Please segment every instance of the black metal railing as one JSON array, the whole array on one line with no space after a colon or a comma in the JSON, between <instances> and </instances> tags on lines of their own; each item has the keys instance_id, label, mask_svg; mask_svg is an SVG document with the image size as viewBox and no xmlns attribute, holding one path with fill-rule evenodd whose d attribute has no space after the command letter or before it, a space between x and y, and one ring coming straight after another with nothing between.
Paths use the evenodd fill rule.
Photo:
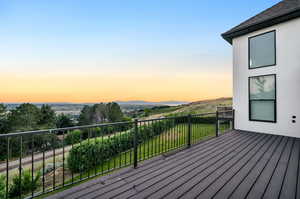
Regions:
<instances>
[{"instance_id":1,"label":"black metal railing","mask_svg":"<svg viewBox=\"0 0 300 199\"><path fill-rule=\"evenodd\" d=\"M179 116L145 120L136 120L128 122L123 122L82 126L56 129L4 134L0 134L0 198L30 198L42 195L96 176L104 175L118 169L132 165L134 168L138 167L138 163L145 160L161 154L167 153L174 150L190 147L202 140L205 140L219 135L229 130L234 126L229 124L233 121L234 110L226 110L227 118L219 117L226 112L209 113L194 115Z\"/></svg>"}]
</instances>

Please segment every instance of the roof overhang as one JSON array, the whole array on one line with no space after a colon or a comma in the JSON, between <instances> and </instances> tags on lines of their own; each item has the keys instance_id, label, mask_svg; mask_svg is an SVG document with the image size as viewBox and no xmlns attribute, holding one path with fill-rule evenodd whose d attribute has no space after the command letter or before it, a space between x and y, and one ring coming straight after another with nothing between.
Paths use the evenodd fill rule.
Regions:
<instances>
[{"instance_id":1,"label":"roof overhang","mask_svg":"<svg viewBox=\"0 0 300 199\"><path fill-rule=\"evenodd\" d=\"M232 44L232 42L233 38L247 34L258 30L272 26L278 24L294 19L300 17L300 9L296 10L287 14L272 18L262 22L248 26L249 27L242 28L242 29L230 32L226 32L221 35L223 38L231 44Z\"/></svg>"}]
</instances>

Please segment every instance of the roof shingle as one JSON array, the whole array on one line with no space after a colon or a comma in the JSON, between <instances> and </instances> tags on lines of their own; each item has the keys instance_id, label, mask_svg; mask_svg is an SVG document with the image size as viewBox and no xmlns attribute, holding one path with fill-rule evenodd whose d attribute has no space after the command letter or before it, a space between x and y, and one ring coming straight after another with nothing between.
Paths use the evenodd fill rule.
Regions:
<instances>
[{"instance_id":1,"label":"roof shingle","mask_svg":"<svg viewBox=\"0 0 300 199\"><path fill-rule=\"evenodd\" d=\"M298 17L300 17L300 0L284 0L266 10L236 26L228 31L222 34L222 37L226 40L231 43L233 38L239 36L252 32L259 29L264 28Z\"/></svg>"}]
</instances>

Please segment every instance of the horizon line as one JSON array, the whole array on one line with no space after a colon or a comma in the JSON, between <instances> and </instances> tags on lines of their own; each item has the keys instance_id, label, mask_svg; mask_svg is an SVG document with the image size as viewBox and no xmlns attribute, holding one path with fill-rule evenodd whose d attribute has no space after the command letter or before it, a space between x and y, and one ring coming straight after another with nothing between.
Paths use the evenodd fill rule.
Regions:
<instances>
[{"instance_id":1,"label":"horizon line","mask_svg":"<svg viewBox=\"0 0 300 199\"><path fill-rule=\"evenodd\" d=\"M232 96L228 96L226 97L208 98L190 101L182 100L168 100L156 101L138 100L118 100L94 102L0 102L0 104L21 104L25 103L38 104L93 104L102 103L117 102L115 103L122 102L132 102L136 101L137 102L154 103L172 102L182 102L191 103L199 101L213 100L224 99L232 99Z\"/></svg>"}]
</instances>

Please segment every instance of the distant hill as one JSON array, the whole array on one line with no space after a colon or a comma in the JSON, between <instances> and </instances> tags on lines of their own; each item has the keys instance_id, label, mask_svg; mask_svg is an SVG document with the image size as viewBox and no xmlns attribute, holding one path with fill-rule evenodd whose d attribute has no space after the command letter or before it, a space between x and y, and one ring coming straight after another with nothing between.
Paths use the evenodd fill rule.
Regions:
<instances>
[{"instance_id":1,"label":"distant hill","mask_svg":"<svg viewBox=\"0 0 300 199\"><path fill-rule=\"evenodd\" d=\"M162 117L171 114L197 114L202 113L215 112L217 106L231 106L232 104L232 98L216 98L218 99L202 100L198 101L189 103L188 104L178 105L180 106L165 107L161 109L156 109L152 111L148 117L144 117L144 118L150 119Z\"/></svg>"},{"instance_id":2,"label":"distant hill","mask_svg":"<svg viewBox=\"0 0 300 199\"><path fill-rule=\"evenodd\" d=\"M190 102L182 101L167 101L153 102L138 100L133 100L131 101L116 101L118 104L123 105L165 105L174 106L183 104L187 104Z\"/></svg>"}]
</instances>

